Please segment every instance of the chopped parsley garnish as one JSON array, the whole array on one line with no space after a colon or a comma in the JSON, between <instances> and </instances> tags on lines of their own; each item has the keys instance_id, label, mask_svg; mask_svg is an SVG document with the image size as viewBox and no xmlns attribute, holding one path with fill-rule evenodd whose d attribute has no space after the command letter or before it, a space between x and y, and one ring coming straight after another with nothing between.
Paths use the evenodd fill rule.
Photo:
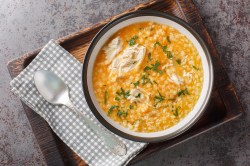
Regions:
<instances>
[{"instance_id":1,"label":"chopped parsley garnish","mask_svg":"<svg viewBox=\"0 0 250 166\"><path fill-rule=\"evenodd\" d=\"M152 84L152 82L150 78L149 78L145 75L143 75L141 79L142 79L142 84L144 85L148 83Z\"/></svg>"},{"instance_id":2,"label":"chopped parsley garnish","mask_svg":"<svg viewBox=\"0 0 250 166\"><path fill-rule=\"evenodd\" d=\"M162 70L159 70L158 67L160 66L160 62L158 61L157 60L155 64L151 64L151 67L147 66L144 68L144 70L145 72L149 70L150 70L160 73L158 74L163 74Z\"/></svg>"},{"instance_id":3,"label":"chopped parsley garnish","mask_svg":"<svg viewBox=\"0 0 250 166\"><path fill-rule=\"evenodd\" d=\"M141 94L142 93L138 93L135 97L136 98L140 98Z\"/></svg>"},{"instance_id":4,"label":"chopped parsley garnish","mask_svg":"<svg viewBox=\"0 0 250 166\"><path fill-rule=\"evenodd\" d=\"M199 68L193 65L192 66L195 70L199 70Z\"/></svg>"},{"instance_id":5,"label":"chopped parsley garnish","mask_svg":"<svg viewBox=\"0 0 250 166\"><path fill-rule=\"evenodd\" d=\"M165 54L167 54L168 50L167 52L167 46L162 46L162 49Z\"/></svg>"},{"instance_id":6,"label":"chopped parsley garnish","mask_svg":"<svg viewBox=\"0 0 250 166\"><path fill-rule=\"evenodd\" d=\"M135 107L133 105L129 105L129 109L133 109Z\"/></svg>"},{"instance_id":7,"label":"chopped parsley garnish","mask_svg":"<svg viewBox=\"0 0 250 166\"><path fill-rule=\"evenodd\" d=\"M145 72L149 70L150 70L152 69L148 66L147 65L144 69Z\"/></svg>"},{"instance_id":8,"label":"chopped parsley garnish","mask_svg":"<svg viewBox=\"0 0 250 166\"><path fill-rule=\"evenodd\" d=\"M170 98L167 100L171 101L175 101L175 98Z\"/></svg>"},{"instance_id":9,"label":"chopped parsley garnish","mask_svg":"<svg viewBox=\"0 0 250 166\"><path fill-rule=\"evenodd\" d=\"M160 74L163 74L163 71L161 70L156 71Z\"/></svg>"},{"instance_id":10,"label":"chopped parsley garnish","mask_svg":"<svg viewBox=\"0 0 250 166\"><path fill-rule=\"evenodd\" d=\"M168 35L166 38L169 43L171 43L170 38Z\"/></svg>"},{"instance_id":11,"label":"chopped parsley garnish","mask_svg":"<svg viewBox=\"0 0 250 166\"><path fill-rule=\"evenodd\" d=\"M136 44L136 39L138 39L138 36L135 36L131 38L128 42L129 46L132 46Z\"/></svg>"},{"instance_id":12,"label":"chopped parsley garnish","mask_svg":"<svg viewBox=\"0 0 250 166\"><path fill-rule=\"evenodd\" d=\"M159 84L155 81L152 82L158 85Z\"/></svg>"},{"instance_id":13,"label":"chopped parsley garnish","mask_svg":"<svg viewBox=\"0 0 250 166\"><path fill-rule=\"evenodd\" d=\"M106 89L104 96L104 103L106 106L107 103L108 93Z\"/></svg>"},{"instance_id":14,"label":"chopped parsley garnish","mask_svg":"<svg viewBox=\"0 0 250 166\"><path fill-rule=\"evenodd\" d=\"M176 61L180 66L181 64L181 59L177 59Z\"/></svg>"},{"instance_id":15,"label":"chopped parsley garnish","mask_svg":"<svg viewBox=\"0 0 250 166\"><path fill-rule=\"evenodd\" d=\"M181 107L179 106L174 110L172 110L173 114L173 115L177 117L179 115L179 111Z\"/></svg>"},{"instance_id":16,"label":"chopped parsley garnish","mask_svg":"<svg viewBox=\"0 0 250 166\"><path fill-rule=\"evenodd\" d=\"M135 87L138 86L139 86L140 82L138 81L133 83Z\"/></svg>"},{"instance_id":17,"label":"chopped parsley garnish","mask_svg":"<svg viewBox=\"0 0 250 166\"><path fill-rule=\"evenodd\" d=\"M161 95L161 94L158 90L158 94L160 95L156 96L158 95L154 96L154 100L157 105L160 101L161 102L165 100L165 97Z\"/></svg>"},{"instance_id":18,"label":"chopped parsley garnish","mask_svg":"<svg viewBox=\"0 0 250 166\"><path fill-rule=\"evenodd\" d=\"M123 111L119 110L118 109L117 116L121 117L125 117L123 118L127 117L128 113L128 111L127 110Z\"/></svg>"},{"instance_id":19,"label":"chopped parsley garnish","mask_svg":"<svg viewBox=\"0 0 250 166\"><path fill-rule=\"evenodd\" d=\"M181 90L177 92L178 97L181 97L183 95L190 95L190 94L187 89L186 87L184 90Z\"/></svg>"},{"instance_id":20,"label":"chopped parsley garnish","mask_svg":"<svg viewBox=\"0 0 250 166\"><path fill-rule=\"evenodd\" d=\"M130 91L124 92L126 91L122 88L121 87L121 91L116 92L117 95L122 96L126 99L130 96Z\"/></svg>"},{"instance_id":21,"label":"chopped parsley garnish","mask_svg":"<svg viewBox=\"0 0 250 166\"><path fill-rule=\"evenodd\" d=\"M172 52L167 50L167 46L162 46L162 44L157 41L154 45L154 46L159 45L162 49L163 51L169 59L172 59L173 57Z\"/></svg>"},{"instance_id":22,"label":"chopped parsley garnish","mask_svg":"<svg viewBox=\"0 0 250 166\"><path fill-rule=\"evenodd\" d=\"M108 113L108 115L111 115L114 109L119 108L119 106L114 106L114 105L110 107Z\"/></svg>"},{"instance_id":23,"label":"chopped parsley garnish","mask_svg":"<svg viewBox=\"0 0 250 166\"><path fill-rule=\"evenodd\" d=\"M158 61L157 60L155 64L151 64L152 68L150 68L154 71L159 71L158 68L160 66L160 62Z\"/></svg>"},{"instance_id":24,"label":"chopped parsley garnish","mask_svg":"<svg viewBox=\"0 0 250 166\"><path fill-rule=\"evenodd\" d=\"M171 58L172 60L173 56L171 51L164 51L164 52L170 60Z\"/></svg>"},{"instance_id":25,"label":"chopped parsley garnish","mask_svg":"<svg viewBox=\"0 0 250 166\"><path fill-rule=\"evenodd\" d=\"M157 41L154 45L154 46L159 45L161 47L162 47L161 43L160 43Z\"/></svg>"},{"instance_id":26,"label":"chopped parsley garnish","mask_svg":"<svg viewBox=\"0 0 250 166\"><path fill-rule=\"evenodd\" d=\"M119 97L115 97L115 100L118 101L121 99Z\"/></svg>"},{"instance_id":27,"label":"chopped parsley garnish","mask_svg":"<svg viewBox=\"0 0 250 166\"><path fill-rule=\"evenodd\" d=\"M151 62L152 60L152 55L150 51L148 54L148 58Z\"/></svg>"}]
</instances>

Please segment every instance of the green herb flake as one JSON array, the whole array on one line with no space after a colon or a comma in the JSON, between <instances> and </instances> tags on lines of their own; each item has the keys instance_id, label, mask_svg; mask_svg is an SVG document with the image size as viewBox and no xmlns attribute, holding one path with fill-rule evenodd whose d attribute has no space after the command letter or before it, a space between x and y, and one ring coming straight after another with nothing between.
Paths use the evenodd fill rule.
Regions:
<instances>
[{"instance_id":1,"label":"green herb flake","mask_svg":"<svg viewBox=\"0 0 250 166\"><path fill-rule=\"evenodd\" d=\"M176 61L180 66L181 64L181 59L177 59Z\"/></svg>"},{"instance_id":2,"label":"green herb flake","mask_svg":"<svg viewBox=\"0 0 250 166\"><path fill-rule=\"evenodd\" d=\"M170 98L167 100L171 101L175 101L175 98Z\"/></svg>"},{"instance_id":3,"label":"green herb flake","mask_svg":"<svg viewBox=\"0 0 250 166\"><path fill-rule=\"evenodd\" d=\"M115 97L115 100L118 101L121 99L119 97Z\"/></svg>"},{"instance_id":4,"label":"green herb flake","mask_svg":"<svg viewBox=\"0 0 250 166\"><path fill-rule=\"evenodd\" d=\"M158 67L160 66L160 62L158 61L157 60L155 64L151 64L152 68L152 70L158 72L159 74L163 74L162 70L159 70Z\"/></svg>"},{"instance_id":5,"label":"green herb flake","mask_svg":"<svg viewBox=\"0 0 250 166\"><path fill-rule=\"evenodd\" d=\"M158 44L161 48L162 47L161 43L159 43L158 40L154 45L155 48Z\"/></svg>"},{"instance_id":6,"label":"green herb flake","mask_svg":"<svg viewBox=\"0 0 250 166\"><path fill-rule=\"evenodd\" d=\"M152 82L150 78L149 78L145 75L143 75L141 79L142 79L142 84L144 85L148 83L152 84Z\"/></svg>"},{"instance_id":7,"label":"green herb flake","mask_svg":"<svg viewBox=\"0 0 250 166\"><path fill-rule=\"evenodd\" d=\"M148 54L148 58L151 62L152 60L152 55L150 51Z\"/></svg>"},{"instance_id":8,"label":"green herb flake","mask_svg":"<svg viewBox=\"0 0 250 166\"><path fill-rule=\"evenodd\" d=\"M129 105L129 109L133 109L135 107L133 105Z\"/></svg>"},{"instance_id":9,"label":"green herb flake","mask_svg":"<svg viewBox=\"0 0 250 166\"><path fill-rule=\"evenodd\" d=\"M179 105L176 109L172 110L174 116L177 116L175 117L179 116L179 111L181 107Z\"/></svg>"},{"instance_id":10,"label":"green herb flake","mask_svg":"<svg viewBox=\"0 0 250 166\"><path fill-rule=\"evenodd\" d=\"M158 90L158 93L159 95L154 96L155 103L158 104L160 102L164 101L165 99L165 97L161 95L161 94Z\"/></svg>"},{"instance_id":11,"label":"green herb flake","mask_svg":"<svg viewBox=\"0 0 250 166\"><path fill-rule=\"evenodd\" d=\"M107 103L108 93L106 89L104 96L104 103L106 106Z\"/></svg>"},{"instance_id":12,"label":"green herb flake","mask_svg":"<svg viewBox=\"0 0 250 166\"><path fill-rule=\"evenodd\" d=\"M183 95L190 95L190 94L187 89L186 87L184 90L181 90L177 92L178 97L181 97Z\"/></svg>"},{"instance_id":13,"label":"green herb flake","mask_svg":"<svg viewBox=\"0 0 250 166\"><path fill-rule=\"evenodd\" d=\"M133 83L135 87L138 86L139 86L140 82L138 81Z\"/></svg>"},{"instance_id":14,"label":"green herb flake","mask_svg":"<svg viewBox=\"0 0 250 166\"><path fill-rule=\"evenodd\" d=\"M108 115L111 115L114 109L119 108L119 106L114 106L114 105L110 107L108 113Z\"/></svg>"},{"instance_id":15,"label":"green herb flake","mask_svg":"<svg viewBox=\"0 0 250 166\"><path fill-rule=\"evenodd\" d=\"M127 99L130 95L130 91L127 91L124 95L125 98Z\"/></svg>"},{"instance_id":16,"label":"green herb flake","mask_svg":"<svg viewBox=\"0 0 250 166\"><path fill-rule=\"evenodd\" d=\"M162 46L162 49L165 54L167 54L168 50L167 52L167 46Z\"/></svg>"},{"instance_id":17,"label":"green herb flake","mask_svg":"<svg viewBox=\"0 0 250 166\"><path fill-rule=\"evenodd\" d=\"M180 97L184 94L184 90L181 90L177 92L178 97Z\"/></svg>"},{"instance_id":18,"label":"green herb flake","mask_svg":"<svg viewBox=\"0 0 250 166\"><path fill-rule=\"evenodd\" d=\"M199 70L199 68L193 65L192 66L195 70Z\"/></svg>"},{"instance_id":19,"label":"green herb flake","mask_svg":"<svg viewBox=\"0 0 250 166\"><path fill-rule=\"evenodd\" d=\"M157 60L155 64L151 64L152 66L152 70L158 70L156 69L160 66L160 62L158 61Z\"/></svg>"},{"instance_id":20,"label":"green herb flake","mask_svg":"<svg viewBox=\"0 0 250 166\"><path fill-rule=\"evenodd\" d=\"M131 38L128 42L129 46L132 46L136 44L136 39L138 39L138 36L135 36Z\"/></svg>"},{"instance_id":21,"label":"green herb flake","mask_svg":"<svg viewBox=\"0 0 250 166\"><path fill-rule=\"evenodd\" d=\"M143 75L142 78L142 83L145 84L146 84L146 79L147 79L146 75Z\"/></svg>"},{"instance_id":22,"label":"green herb flake","mask_svg":"<svg viewBox=\"0 0 250 166\"><path fill-rule=\"evenodd\" d=\"M148 66L147 65L144 69L145 72L149 70L150 70L152 69Z\"/></svg>"},{"instance_id":23,"label":"green herb flake","mask_svg":"<svg viewBox=\"0 0 250 166\"><path fill-rule=\"evenodd\" d=\"M163 74L163 71L161 70L156 71L160 74Z\"/></svg>"},{"instance_id":24,"label":"green herb flake","mask_svg":"<svg viewBox=\"0 0 250 166\"><path fill-rule=\"evenodd\" d=\"M117 91L116 94L120 96L123 96L126 100L130 95L130 91L124 92L126 91L122 88L121 87L121 91Z\"/></svg>"},{"instance_id":25,"label":"green herb flake","mask_svg":"<svg viewBox=\"0 0 250 166\"><path fill-rule=\"evenodd\" d=\"M171 51L166 51L166 53L165 53L170 60L171 58L172 60L173 56Z\"/></svg>"},{"instance_id":26,"label":"green herb flake","mask_svg":"<svg viewBox=\"0 0 250 166\"><path fill-rule=\"evenodd\" d=\"M173 57L172 52L167 50L167 46L162 46L162 44L161 44L157 41L154 45L154 46L159 45L162 49L163 51L169 59L172 59Z\"/></svg>"},{"instance_id":27,"label":"green herb flake","mask_svg":"<svg viewBox=\"0 0 250 166\"><path fill-rule=\"evenodd\" d=\"M141 94L142 93L138 93L135 97L136 98L140 98Z\"/></svg>"},{"instance_id":28,"label":"green herb flake","mask_svg":"<svg viewBox=\"0 0 250 166\"><path fill-rule=\"evenodd\" d=\"M155 64L151 64L151 67L147 66L144 68L144 70L145 72L149 70L150 70L160 73L158 74L163 74L162 70L159 70L158 67L160 66L160 62L158 61L157 60Z\"/></svg>"},{"instance_id":29,"label":"green herb flake","mask_svg":"<svg viewBox=\"0 0 250 166\"><path fill-rule=\"evenodd\" d=\"M166 38L169 43L171 43L170 38L168 35Z\"/></svg>"},{"instance_id":30,"label":"green herb flake","mask_svg":"<svg viewBox=\"0 0 250 166\"><path fill-rule=\"evenodd\" d=\"M153 79L153 84L154 82L157 86L159 84L154 80Z\"/></svg>"},{"instance_id":31,"label":"green herb flake","mask_svg":"<svg viewBox=\"0 0 250 166\"><path fill-rule=\"evenodd\" d=\"M117 116L121 117L125 117L123 118L127 117L128 113L128 111L127 110L123 111L119 110L118 109Z\"/></svg>"}]
</instances>

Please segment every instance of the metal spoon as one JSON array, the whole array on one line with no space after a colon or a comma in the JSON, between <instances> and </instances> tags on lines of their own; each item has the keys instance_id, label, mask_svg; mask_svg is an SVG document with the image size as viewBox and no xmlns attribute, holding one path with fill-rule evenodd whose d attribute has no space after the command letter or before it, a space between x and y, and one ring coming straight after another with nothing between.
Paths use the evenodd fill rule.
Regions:
<instances>
[{"instance_id":1,"label":"metal spoon","mask_svg":"<svg viewBox=\"0 0 250 166\"><path fill-rule=\"evenodd\" d=\"M36 71L34 75L34 81L37 88L40 93L49 103L53 104L57 104L64 105L71 109L78 115L80 115L83 120L101 139L110 150L112 152L117 155L121 156L126 154L127 152L126 146L117 138L113 135L109 133L95 124L90 120L83 115L72 103L70 100L69 95L69 89L67 85L56 75L53 73L49 71L43 70L39 71Z\"/></svg>"}]
</instances>

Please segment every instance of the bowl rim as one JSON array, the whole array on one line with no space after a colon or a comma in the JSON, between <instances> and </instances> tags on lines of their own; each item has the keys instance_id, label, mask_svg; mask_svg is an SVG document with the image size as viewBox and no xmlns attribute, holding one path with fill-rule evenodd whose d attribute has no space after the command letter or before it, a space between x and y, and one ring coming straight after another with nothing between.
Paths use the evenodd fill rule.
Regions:
<instances>
[{"instance_id":1,"label":"bowl rim","mask_svg":"<svg viewBox=\"0 0 250 166\"><path fill-rule=\"evenodd\" d=\"M89 47L86 52L83 63L82 72L82 86L86 101L90 109L99 122L112 132L124 138L140 142L150 142L148 143L159 142L171 139L181 134L186 131L191 127L198 121L205 111L210 99L212 91L214 80L213 66L210 53L208 48L206 44L200 36L189 24L177 17L170 15L166 13L153 10L140 10L123 15L111 21L104 26L95 36L90 43ZM102 116L98 111L91 98L88 87L87 78L88 64L93 50L101 37L110 29L119 23L132 18L141 16L153 16L165 18L175 22L179 24L189 31L196 39L200 44L204 52L207 59L207 62L209 66L209 70L210 78L208 86L208 92L201 108L200 112L198 112L188 124L180 130L175 133L158 137L147 138L143 137L134 136L124 132L116 128L105 120Z\"/></svg>"}]
</instances>

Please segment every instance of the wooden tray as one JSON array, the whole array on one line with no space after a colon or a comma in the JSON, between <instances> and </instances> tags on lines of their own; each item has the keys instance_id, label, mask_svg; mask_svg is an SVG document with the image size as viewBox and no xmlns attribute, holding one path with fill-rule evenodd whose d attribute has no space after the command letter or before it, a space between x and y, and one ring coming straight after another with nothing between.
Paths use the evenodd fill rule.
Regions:
<instances>
[{"instance_id":1,"label":"wooden tray","mask_svg":"<svg viewBox=\"0 0 250 166\"><path fill-rule=\"evenodd\" d=\"M88 47L89 43L96 33L108 22L126 13L138 10L149 9L162 11L176 16L186 21L198 32L207 44L211 53L214 66L215 81L212 95L210 103L202 118L189 130L176 138L160 143L149 144L147 148L145 149L130 162L131 164L144 159L155 152L161 150L174 146L191 138L202 133L236 118L242 115L243 111L241 105L233 87L220 61L218 54L204 25L197 9L192 0L166 0L161 1L153 0L154 1L139 5L111 18L101 22L89 28L84 29L80 31L64 37L57 40L59 44L67 50L82 63L85 52ZM23 103L23 106L29 120L38 143L42 151L48 165L86 165L83 160L82 160L73 152L55 135L46 122L42 118ZM39 49L24 55L17 59L13 60L8 63L8 68L12 78L16 76L30 63L40 50Z\"/></svg>"}]
</instances>

